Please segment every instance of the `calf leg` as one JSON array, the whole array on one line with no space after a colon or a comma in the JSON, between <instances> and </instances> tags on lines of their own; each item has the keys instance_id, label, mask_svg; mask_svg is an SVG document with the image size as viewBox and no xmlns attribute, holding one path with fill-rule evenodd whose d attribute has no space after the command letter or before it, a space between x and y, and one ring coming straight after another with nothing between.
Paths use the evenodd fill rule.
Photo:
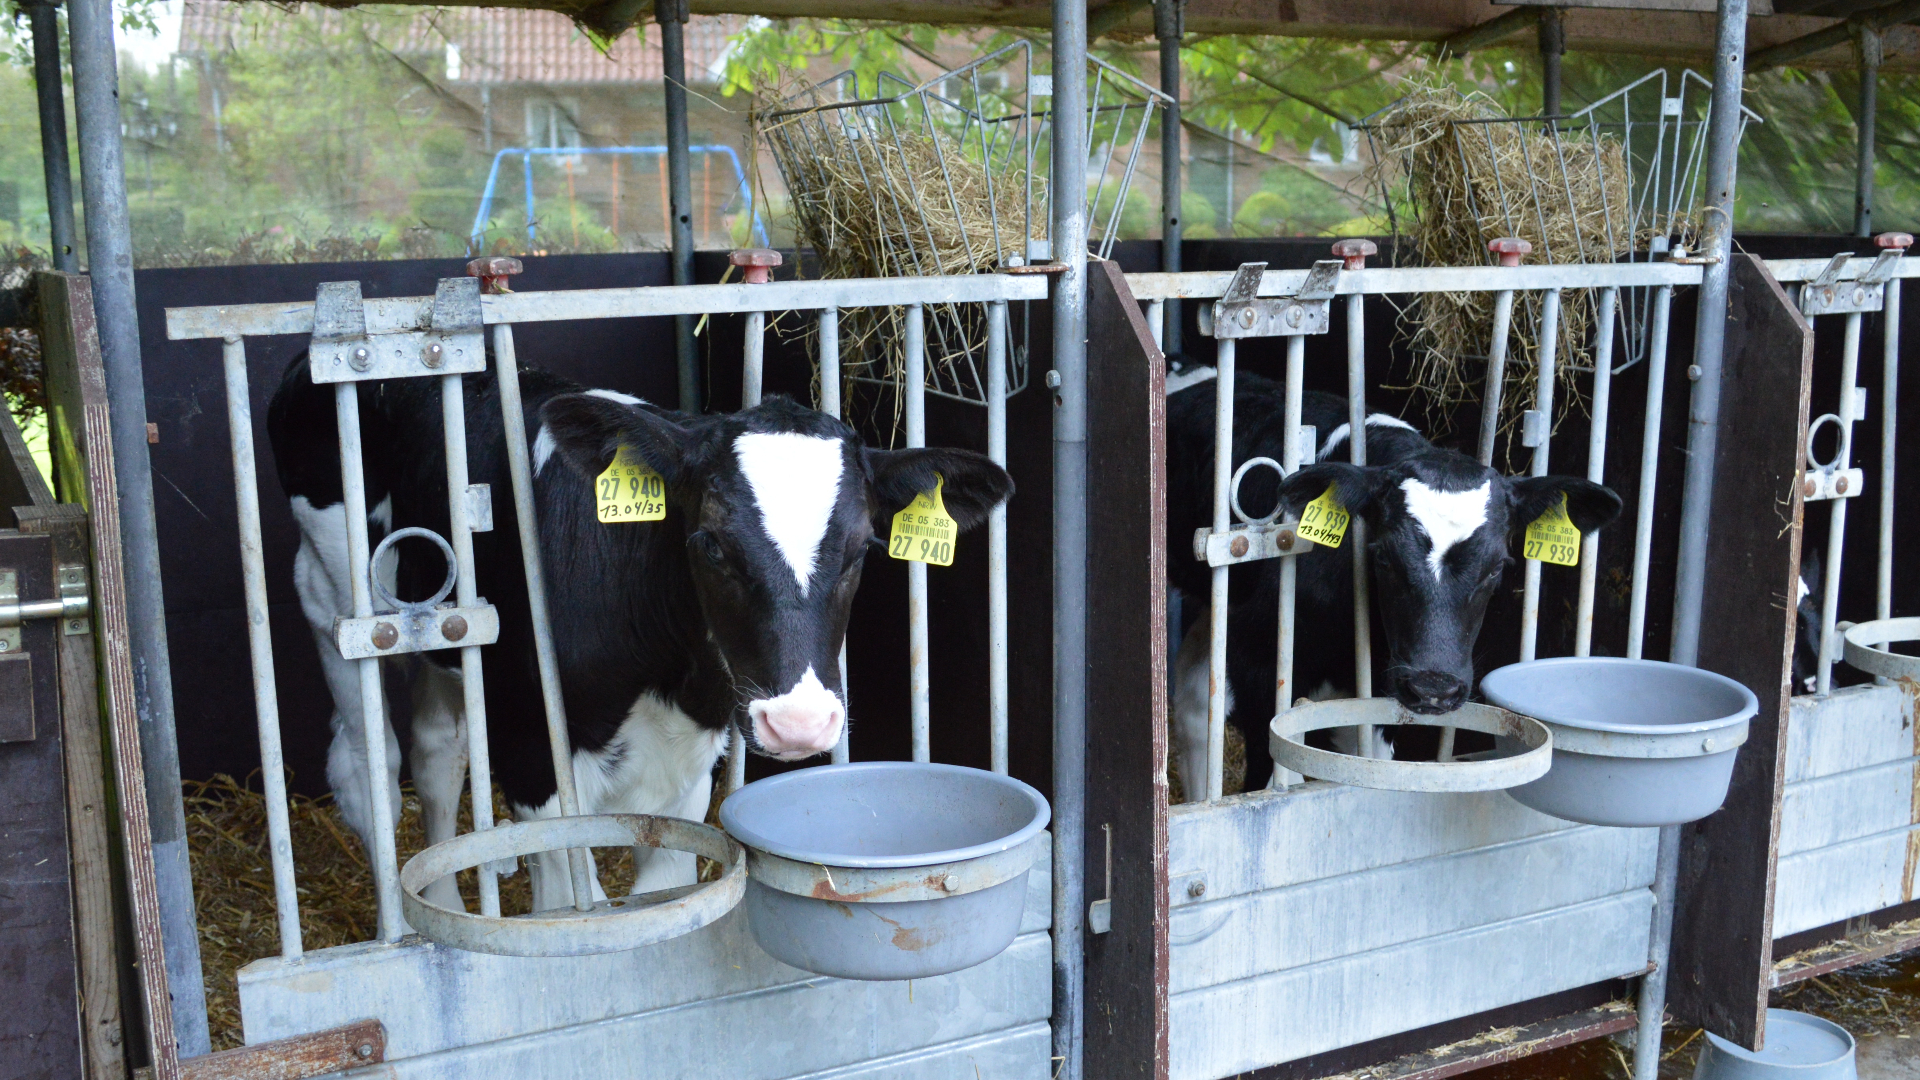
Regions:
<instances>
[{"instance_id":1,"label":"calf leg","mask_svg":"<svg viewBox=\"0 0 1920 1080\"><path fill-rule=\"evenodd\" d=\"M413 738L410 760L415 788L419 798L426 841L431 846L455 837L459 804L467 761L467 750L462 681L460 674L429 663L422 663L414 685ZM431 883L422 893L428 901L451 910L465 910L454 877L448 876Z\"/></svg>"},{"instance_id":2,"label":"calf leg","mask_svg":"<svg viewBox=\"0 0 1920 1080\"><path fill-rule=\"evenodd\" d=\"M1208 720L1210 633L1210 619L1204 607L1183 637L1176 659L1172 694L1172 725L1177 765L1186 802L1205 801L1209 772L1208 745Z\"/></svg>"}]
</instances>

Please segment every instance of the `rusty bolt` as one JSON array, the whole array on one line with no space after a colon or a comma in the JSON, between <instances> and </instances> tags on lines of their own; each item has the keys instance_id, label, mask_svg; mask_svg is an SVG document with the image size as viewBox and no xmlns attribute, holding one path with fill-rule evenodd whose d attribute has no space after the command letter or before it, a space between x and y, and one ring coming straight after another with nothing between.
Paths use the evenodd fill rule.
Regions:
<instances>
[{"instance_id":1,"label":"rusty bolt","mask_svg":"<svg viewBox=\"0 0 1920 1080\"><path fill-rule=\"evenodd\" d=\"M1875 235L1874 240L1876 246L1885 249L1894 249L1903 250L1911 246L1914 238L1911 233L1897 232L1888 232Z\"/></svg>"},{"instance_id":2,"label":"rusty bolt","mask_svg":"<svg viewBox=\"0 0 1920 1080\"><path fill-rule=\"evenodd\" d=\"M1295 541L1295 534L1293 530L1289 529L1283 529L1277 534L1276 541L1277 546L1282 550L1290 550Z\"/></svg>"},{"instance_id":3,"label":"rusty bolt","mask_svg":"<svg viewBox=\"0 0 1920 1080\"><path fill-rule=\"evenodd\" d=\"M1366 258L1377 253L1378 249L1376 242L1362 238L1346 238L1335 242L1332 246L1332 254L1343 259L1345 270L1364 270Z\"/></svg>"},{"instance_id":4,"label":"rusty bolt","mask_svg":"<svg viewBox=\"0 0 1920 1080\"><path fill-rule=\"evenodd\" d=\"M1812 477L1807 477L1803 484L1803 497L1809 499L1813 498L1818 494L1819 486L1817 480Z\"/></svg>"},{"instance_id":5,"label":"rusty bolt","mask_svg":"<svg viewBox=\"0 0 1920 1080\"><path fill-rule=\"evenodd\" d=\"M385 650L393 647L398 641L399 636L397 628L392 624L384 621L376 624L371 637L372 643L376 649Z\"/></svg>"},{"instance_id":6,"label":"rusty bolt","mask_svg":"<svg viewBox=\"0 0 1920 1080\"><path fill-rule=\"evenodd\" d=\"M1531 252L1531 244L1524 239L1515 237L1503 237L1489 241L1488 250L1498 255L1501 266L1514 267L1520 265L1522 257Z\"/></svg>"},{"instance_id":7,"label":"rusty bolt","mask_svg":"<svg viewBox=\"0 0 1920 1080\"><path fill-rule=\"evenodd\" d=\"M1836 478L1834 486L1836 493L1841 494L1845 494L1849 488L1849 480L1847 476L1841 475Z\"/></svg>"},{"instance_id":8,"label":"rusty bolt","mask_svg":"<svg viewBox=\"0 0 1920 1080\"><path fill-rule=\"evenodd\" d=\"M355 1052L357 1056L363 1059L369 1059L373 1056L374 1048L371 1043L362 1043L356 1047Z\"/></svg>"},{"instance_id":9,"label":"rusty bolt","mask_svg":"<svg viewBox=\"0 0 1920 1080\"><path fill-rule=\"evenodd\" d=\"M453 615L446 618L441 625L441 631L444 638L450 641L460 641L467 635L469 627L465 619L459 615Z\"/></svg>"},{"instance_id":10,"label":"rusty bolt","mask_svg":"<svg viewBox=\"0 0 1920 1080\"><path fill-rule=\"evenodd\" d=\"M357 347L350 353L349 364L356 371L367 371L371 365L371 356L369 350L364 347Z\"/></svg>"},{"instance_id":11,"label":"rusty bolt","mask_svg":"<svg viewBox=\"0 0 1920 1080\"><path fill-rule=\"evenodd\" d=\"M1255 312L1250 308L1243 308L1240 313L1239 320L1242 326L1250 329L1254 325L1256 318Z\"/></svg>"},{"instance_id":12,"label":"rusty bolt","mask_svg":"<svg viewBox=\"0 0 1920 1080\"><path fill-rule=\"evenodd\" d=\"M1230 543L1230 552L1235 558L1245 556L1248 552L1250 544L1246 536L1235 536Z\"/></svg>"},{"instance_id":13,"label":"rusty bolt","mask_svg":"<svg viewBox=\"0 0 1920 1080\"><path fill-rule=\"evenodd\" d=\"M1296 304L1288 307L1286 315L1286 322L1291 327L1299 327L1304 317L1304 310L1300 305Z\"/></svg>"},{"instance_id":14,"label":"rusty bolt","mask_svg":"<svg viewBox=\"0 0 1920 1080\"><path fill-rule=\"evenodd\" d=\"M755 248L734 250L729 257L732 265L743 268L746 282L752 284L768 283L771 279L771 269L782 265L783 259L780 253L771 249Z\"/></svg>"},{"instance_id":15,"label":"rusty bolt","mask_svg":"<svg viewBox=\"0 0 1920 1080\"><path fill-rule=\"evenodd\" d=\"M1857 305L1863 305L1867 299L1867 293L1865 288L1861 286L1856 286L1853 291L1853 302Z\"/></svg>"},{"instance_id":16,"label":"rusty bolt","mask_svg":"<svg viewBox=\"0 0 1920 1080\"><path fill-rule=\"evenodd\" d=\"M431 369L437 369L441 367L444 361L444 346L439 343L433 343L427 347L422 358L424 365Z\"/></svg>"},{"instance_id":17,"label":"rusty bolt","mask_svg":"<svg viewBox=\"0 0 1920 1080\"><path fill-rule=\"evenodd\" d=\"M519 259L505 256L488 256L470 260L466 267L468 275L481 278L482 293L499 294L510 292L507 281L509 277L520 274L523 270L523 265Z\"/></svg>"},{"instance_id":18,"label":"rusty bolt","mask_svg":"<svg viewBox=\"0 0 1920 1080\"><path fill-rule=\"evenodd\" d=\"M1198 899L1204 896L1206 892L1206 885L1203 879L1194 879L1187 887L1187 894L1190 898Z\"/></svg>"}]
</instances>

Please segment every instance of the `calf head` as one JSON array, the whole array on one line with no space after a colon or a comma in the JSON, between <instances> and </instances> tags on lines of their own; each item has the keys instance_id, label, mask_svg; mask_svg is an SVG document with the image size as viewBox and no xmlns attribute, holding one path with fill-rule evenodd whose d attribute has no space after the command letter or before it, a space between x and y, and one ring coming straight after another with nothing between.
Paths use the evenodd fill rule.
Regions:
<instances>
[{"instance_id":1,"label":"calf head","mask_svg":"<svg viewBox=\"0 0 1920 1080\"><path fill-rule=\"evenodd\" d=\"M959 449L878 450L866 448L848 425L779 396L737 413L698 417L672 416L590 393L556 396L542 407L543 428L571 468L591 482L625 445L665 479L669 517L654 528L681 527L686 565L704 624L688 636L706 636L717 649L734 685L733 715L754 751L788 761L828 751L838 742L846 716L838 659L870 539L919 493L941 483L944 506L962 529L971 528L1013 493L1008 473L982 455Z\"/></svg>"},{"instance_id":2,"label":"calf head","mask_svg":"<svg viewBox=\"0 0 1920 1080\"><path fill-rule=\"evenodd\" d=\"M1450 713L1465 703L1474 681L1473 651L1488 602L1513 559L1509 547L1528 524L1566 497L1568 515L1583 533L1602 527L1618 516L1621 500L1606 487L1568 476L1508 477L1457 452L1435 448L1389 465L1365 466L1329 462L1303 468L1286 479L1281 490L1296 513L1331 487L1344 507L1365 522L1375 602L1381 612L1389 651L1388 676L1397 699L1412 712L1430 715Z\"/></svg>"}]
</instances>

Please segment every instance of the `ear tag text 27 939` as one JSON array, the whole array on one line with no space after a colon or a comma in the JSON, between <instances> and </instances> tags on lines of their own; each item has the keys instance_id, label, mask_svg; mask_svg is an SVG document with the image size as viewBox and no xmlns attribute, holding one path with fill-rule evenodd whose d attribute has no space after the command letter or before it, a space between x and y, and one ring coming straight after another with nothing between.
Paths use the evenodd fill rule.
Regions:
<instances>
[{"instance_id":1,"label":"ear tag text 27 939","mask_svg":"<svg viewBox=\"0 0 1920 1080\"><path fill-rule=\"evenodd\" d=\"M1563 492L1559 501L1528 525L1524 538L1524 557L1557 565L1575 566L1579 561L1582 539L1580 531L1571 521L1566 509L1566 496Z\"/></svg>"},{"instance_id":2,"label":"ear tag text 27 939","mask_svg":"<svg viewBox=\"0 0 1920 1080\"><path fill-rule=\"evenodd\" d=\"M1333 548L1340 547L1353 515L1337 500L1334 487L1330 485L1321 495L1306 506L1297 527L1297 534L1317 545Z\"/></svg>"},{"instance_id":3,"label":"ear tag text 27 939","mask_svg":"<svg viewBox=\"0 0 1920 1080\"><path fill-rule=\"evenodd\" d=\"M919 493L906 507L893 516L888 547L889 555L898 559L921 562L944 567L952 564L958 528L956 523L945 510L942 497L943 478L936 477L936 486L932 491Z\"/></svg>"},{"instance_id":4,"label":"ear tag text 27 939","mask_svg":"<svg viewBox=\"0 0 1920 1080\"><path fill-rule=\"evenodd\" d=\"M611 463L595 480L595 495L598 521L602 523L619 523L663 520L666 515L663 478L627 446L621 445Z\"/></svg>"}]
</instances>

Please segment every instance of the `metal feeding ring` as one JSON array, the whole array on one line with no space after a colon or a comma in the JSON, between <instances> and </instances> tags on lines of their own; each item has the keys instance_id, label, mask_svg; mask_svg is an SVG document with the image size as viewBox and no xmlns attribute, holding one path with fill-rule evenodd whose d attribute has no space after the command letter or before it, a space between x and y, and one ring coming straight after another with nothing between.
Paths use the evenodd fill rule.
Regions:
<instances>
[{"instance_id":1,"label":"metal feeding ring","mask_svg":"<svg viewBox=\"0 0 1920 1080\"><path fill-rule=\"evenodd\" d=\"M424 528L410 527L391 532L375 548L369 561L368 568L371 590L376 599L388 609L410 615L430 612L453 591L457 580L458 568L456 555L448 541L433 531ZM386 589L375 569L384 553L396 542L411 537L418 537L430 540L440 548L444 556L447 569L446 579L438 591L426 600L418 602L402 601Z\"/></svg>"},{"instance_id":2,"label":"metal feeding ring","mask_svg":"<svg viewBox=\"0 0 1920 1080\"><path fill-rule=\"evenodd\" d=\"M1241 522L1251 525L1268 525L1277 520L1284 509L1285 502L1276 491L1276 505L1271 513L1256 519L1245 513L1240 506L1239 490L1242 480L1250 468L1259 465L1270 467L1283 479L1288 475L1287 470L1280 463L1269 457L1254 457L1243 462L1233 474L1230 483L1230 505L1235 515Z\"/></svg>"},{"instance_id":3,"label":"metal feeding ring","mask_svg":"<svg viewBox=\"0 0 1920 1080\"><path fill-rule=\"evenodd\" d=\"M1391 697L1306 702L1278 714L1269 724L1269 750L1276 764L1309 777L1366 788L1422 792L1478 792L1516 787L1544 776L1552 764L1553 740L1550 730L1538 720L1486 704L1468 703L1451 713L1439 716L1412 715ZM1307 746L1303 737L1307 732L1362 724L1443 726L1491 734L1508 742L1496 756L1441 762L1365 758Z\"/></svg>"},{"instance_id":4,"label":"metal feeding ring","mask_svg":"<svg viewBox=\"0 0 1920 1080\"><path fill-rule=\"evenodd\" d=\"M1841 449L1837 443L1835 454L1831 460L1824 462L1818 460L1814 450L1814 440L1823 425L1830 422L1839 428L1842 424L1841 419L1836 413L1824 414L1813 420L1809 426L1806 441L1806 450L1809 467L1815 472L1829 472L1841 466Z\"/></svg>"}]
</instances>

